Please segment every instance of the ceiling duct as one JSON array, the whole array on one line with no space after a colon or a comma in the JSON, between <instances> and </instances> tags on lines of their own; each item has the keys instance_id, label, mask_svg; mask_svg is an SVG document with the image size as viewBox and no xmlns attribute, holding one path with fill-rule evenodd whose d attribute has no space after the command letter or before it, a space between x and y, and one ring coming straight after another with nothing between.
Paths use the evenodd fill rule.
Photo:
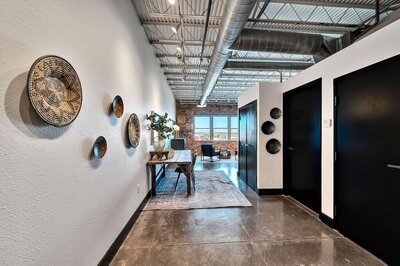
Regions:
<instances>
[{"instance_id":1,"label":"ceiling duct","mask_svg":"<svg viewBox=\"0 0 400 266\"><path fill-rule=\"evenodd\" d=\"M232 50L252 51L263 52L285 53L292 54L299 54L314 55L315 61L319 61L338 51L338 44L337 39L316 34L277 31L244 29L240 35L230 48Z\"/></svg>"},{"instance_id":2,"label":"ceiling duct","mask_svg":"<svg viewBox=\"0 0 400 266\"><path fill-rule=\"evenodd\" d=\"M233 69L238 70L240 69L253 70L303 70L313 65L313 63L304 63L282 62L236 62L228 61L225 65L225 69Z\"/></svg>"},{"instance_id":3,"label":"ceiling duct","mask_svg":"<svg viewBox=\"0 0 400 266\"><path fill-rule=\"evenodd\" d=\"M200 105L204 105L216 82L230 55L230 47L235 41L239 35L251 12L257 0L231 0L226 2L222 20L210 62L203 88L203 94L201 98Z\"/></svg>"}]
</instances>

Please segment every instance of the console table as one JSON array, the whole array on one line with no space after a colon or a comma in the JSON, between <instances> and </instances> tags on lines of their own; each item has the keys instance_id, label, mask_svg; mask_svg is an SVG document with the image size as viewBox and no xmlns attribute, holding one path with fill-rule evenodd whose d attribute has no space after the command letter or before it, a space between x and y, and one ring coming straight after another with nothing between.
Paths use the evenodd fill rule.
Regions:
<instances>
[{"instance_id":1,"label":"console table","mask_svg":"<svg viewBox=\"0 0 400 266\"><path fill-rule=\"evenodd\" d=\"M177 150L175 151L174 152L174 157L170 159L158 160L160 159L150 159L147 163L147 165L150 169L151 174L152 192L152 196L156 196L156 165L158 164L162 165L169 164L177 164L178 166L185 175L186 176L187 188L187 195L191 195L191 182L190 178L191 178L190 172L192 160L191 150Z\"/></svg>"}]
</instances>

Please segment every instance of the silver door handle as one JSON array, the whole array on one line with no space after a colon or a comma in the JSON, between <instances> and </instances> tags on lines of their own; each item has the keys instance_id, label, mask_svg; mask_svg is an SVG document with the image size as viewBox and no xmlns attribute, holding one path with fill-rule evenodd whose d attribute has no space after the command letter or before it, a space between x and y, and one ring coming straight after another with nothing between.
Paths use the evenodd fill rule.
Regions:
<instances>
[{"instance_id":1,"label":"silver door handle","mask_svg":"<svg viewBox=\"0 0 400 266\"><path fill-rule=\"evenodd\" d=\"M288 147L287 150L291 150L291 151L295 149L292 147Z\"/></svg>"},{"instance_id":2,"label":"silver door handle","mask_svg":"<svg viewBox=\"0 0 400 266\"><path fill-rule=\"evenodd\" d=\"M400 171L400 165L398 165L388 164L387 166L388 168L399 169Z\"/></svg>"}]
</instances>

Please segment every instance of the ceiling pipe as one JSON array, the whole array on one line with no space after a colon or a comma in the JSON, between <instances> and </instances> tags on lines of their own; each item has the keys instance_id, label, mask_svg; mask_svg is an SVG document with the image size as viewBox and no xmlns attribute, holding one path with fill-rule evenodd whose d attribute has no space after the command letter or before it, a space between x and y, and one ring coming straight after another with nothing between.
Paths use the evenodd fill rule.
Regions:
<instances>
[{"instance_id":1,"label":"ceiling pipe","mask_svg":"<svg viewBox=\"0 0 400 266\"><path fill-rule=\"evenodd\" d=\"M234 43L242 30L250 14L254 7L256 0L231 0L226 2L223 17L219 30L216 42L215 43L213 52L205 81L203 87L203 94L200 101L200 105L204 105L214 86L222 70L230 55L229 47Z\"/></svg>"},{"instance_id":2,"label":"ceiling pipe","mask_svg":"<svg viewBox=\"0 0 400 266\"><path fill-rule=\"evenodd\" d=\"M312 34L292 32L277 31L244 29L240 34L240 35L230 48L232 50L252 51L263 52L287 53L292 54L299 54L314 55L315 61L319 61L338 51L335 43L333 46L332 43L335 39L317 34Z\"/></svg>"}]
</instances>

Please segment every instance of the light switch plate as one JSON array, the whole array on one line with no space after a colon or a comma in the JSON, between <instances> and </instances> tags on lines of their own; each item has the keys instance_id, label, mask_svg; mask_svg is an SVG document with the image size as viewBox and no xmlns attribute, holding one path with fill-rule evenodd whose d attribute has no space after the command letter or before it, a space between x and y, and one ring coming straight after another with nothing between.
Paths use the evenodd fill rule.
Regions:
<instances>
[{"instance_id":1,"label":"light switch plate","mask_svg":"<svg viewBox=\"0 0 400 266\"><path fill-rule=\"evenodd\" d=\"M330 128L332 125L332 120L330 119L325 119L324 118L323 123L324 128Z\"/></svg>"}]
</instances>

